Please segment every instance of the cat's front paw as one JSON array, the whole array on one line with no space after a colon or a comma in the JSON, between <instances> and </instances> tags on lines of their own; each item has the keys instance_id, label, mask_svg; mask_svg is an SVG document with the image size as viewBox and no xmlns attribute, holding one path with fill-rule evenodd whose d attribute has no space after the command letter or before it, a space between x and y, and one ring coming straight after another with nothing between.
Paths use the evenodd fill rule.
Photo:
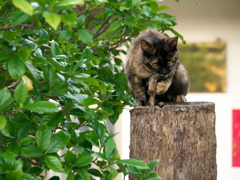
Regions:
<instances>
[{"instance_id":1,"label":"cat's front paw","mask_svg":"<svg viewBox=\"0 0 240 180\"><path fill-rule=\"evenodd\" d=\"M184 102L188 101L187 100L185 96L186 95L177 95L175 101L175 102L179 103Z\"/></svg>"},{"instance_id":2,"label":"cat's front paw","mask_svg":"<svg viewBox=\"0 0 240 180\"><path fill-rule=\"evenodd\" d=\"M164 82L158 82L157 86L156 87L156 93L159 95L164 94L168 89L168 85Z\"/></svg>"}]
</instances>

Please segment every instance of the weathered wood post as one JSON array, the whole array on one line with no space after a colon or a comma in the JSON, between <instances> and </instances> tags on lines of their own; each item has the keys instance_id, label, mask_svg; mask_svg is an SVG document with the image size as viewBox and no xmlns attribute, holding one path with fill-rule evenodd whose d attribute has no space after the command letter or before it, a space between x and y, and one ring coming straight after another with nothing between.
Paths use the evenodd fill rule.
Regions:
<instances>
[{"instance_id":1,"label":"weathered wood post","mask_svg":"<svg viewBox=\"0 0 240 180\"><path fill-rule=\"evenodd\" d=\"M148 106L135 108L130 111L131 115L130 156L132 158L139 158L147 163L151 161L159 159L160 163L155 170L164 180L217 180L216 149L215 122L215 104L210 102L187 102L189 103L168 104L162 107L156 106ZM130 179L134 179L132 176Z\"/></svg>"}]
</instances>

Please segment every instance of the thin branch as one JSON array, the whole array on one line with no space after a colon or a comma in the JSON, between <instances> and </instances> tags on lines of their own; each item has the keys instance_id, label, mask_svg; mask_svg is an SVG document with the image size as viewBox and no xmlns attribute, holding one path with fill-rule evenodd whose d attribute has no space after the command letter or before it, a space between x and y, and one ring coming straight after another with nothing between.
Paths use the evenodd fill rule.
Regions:
<instances>
[{"instance_id":1,"label":"thin branch","mask_svg":"<svg viewBox=\"0 0 240 180\"><path fill-rule=\"evenodd\" d=\"M34 161L36 160L31 159L31 163L36 166L42 166L43 164L44 163L39 163Z\"/></svg>"},{"instance_id":2,"label":"thin branch","mask_svg":"<svg viewBox=\"0 0 240 180\"><path fill-rule=\"evenodd\" d=\"M108 51L115 49L118 47L122 46L122 42L123 43L132 39L132 37L127 37L129 38L122 38L118 41L112 44L103 46L99 46L91 49L95 50L101 48L101 49L104 48L108 48Z\"/></svg>"},{"instance_id":3,"label":"thin branch","mask_svg":"<svg viewBox=\"0 0 240 180\"><path fill-rule=\"evenodd\" d=\"M98 35L97 36L97 32L94 37L96 38L102 34L110 27L111 23L110 23L106 26L105 27L105 28L104 27L104 26L101 27L105 29L102 30L101 33L100 31ZM112 22L116 21L119 17L117 17L113 19ZM107 22L106 20L105 22Z\"/></svg>"},{"instance_id":4,"label":"thin branch","mask_svg":"<svg viewBox=\"0 0 240 180\"><path fill-rule=\"evenodd\" d=\"M102 29L108 22L112 16L112 15L108 17L103 23L94 36L94 38L95 38L102 34L102 32L100 32ZM106 28L105 27L105 29L106 29ZM104 31L103 30L103 32L104 32Z\"/></svg>"},{"instance_id":5,"label":"thin branch","mask_svg":"<svg viewBox=\"0 0 240 180\"><path fill-rule=\"evenodd\" d=\"M41 166L44 164L42 163L37 162L34 158L30 158L23 156L19 155L18 157L17 155L17 159L29 159L31 163L32 164L36 166Z\"/></svg>"},{"instance_id":6,"label":"thin branch","mask_svg":"<svg viewBox=\"0 0 240 180\"><path fill-rule=\"evenodd\" d=\"M32 24L18 24L20 25L10 26L4 27L0 27L0 30L7 30L16 28L21 27L31 28L35 26Z\"/></svg>"},{"instance_id":7,"label":"thin branch","mask_svg":"<svg viewBox=\"0 0 240 180\"><path fill-rule=\"evenodd\" d=\"M89 10L90 9L86 9L86 2L81 9L81 6L79 4L77 7L79 11L78 16L80 16Z\"/></svg>"},{"instance_id":8,"label":"thin branch","mask_svg":"<svg viewBox=\"0 0 240 180\"><path fill-rule=\"evenodd\" d=\"M100 101L102 102L98 104L97 109L101 107L102 104L110 98L109 94L108 96L107 94L102 101Z\"/></svg>"}]
</instances>

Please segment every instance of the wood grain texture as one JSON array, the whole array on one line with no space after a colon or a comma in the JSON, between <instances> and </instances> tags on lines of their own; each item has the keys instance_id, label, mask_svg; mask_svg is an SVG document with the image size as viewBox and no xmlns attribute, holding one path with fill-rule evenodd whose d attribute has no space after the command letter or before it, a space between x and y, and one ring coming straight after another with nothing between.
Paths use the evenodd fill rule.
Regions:
<instances>
[{"instance_id":1,"label":"wood grain texture","mask_svg":"<svg viewBox=\"0 0 240 180\"><path fill-rule=\"evenodd\" d=\"M164 180L216 180L217 176L216 151L215 120L215 107L214 103L208 102L190 102L186 103L169 103L162 107L156 106L152 106L138 107L131 110L131 127L130 158L139 158L147 163L153 160L159 159L160 163L155 170ZM134 179L132 176L130 179Z\"/></svg>"}]
</instances>

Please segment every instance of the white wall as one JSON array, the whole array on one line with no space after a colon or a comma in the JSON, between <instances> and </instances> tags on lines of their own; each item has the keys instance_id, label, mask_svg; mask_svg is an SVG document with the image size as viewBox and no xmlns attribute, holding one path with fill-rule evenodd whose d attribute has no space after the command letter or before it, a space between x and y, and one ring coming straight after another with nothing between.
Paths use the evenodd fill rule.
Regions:
<instances>
[{"instance_id":1,"label":"white wall","mask_svg":"<svg viewBox=\"0 0 240 180\"><path fill-rule=\"evenodd\" d=\"M199 0L199 4L197 7L197 0L181 0L178 3L173 0L167 0L158 3L161 5L166 5L170 7L170 9L165 11L167 13L176 16L178 24L175 29L184 36L187 42L200 42L213 41L219 37L227 43L227 93L190 93L187 97L188 101L206 101L215 102L216 106L216 124L217 146L218 180L240 180L240 168L232 168L231 164L232 162L231 158L232 154L232 109L240 109L240 0ZM117 136L118 140L118 147L121 152L123 158L128 158L129 148L129 115L128 110L126 110L115 126L115 131L121 133Z\"/></svg>"}]
</instances>

